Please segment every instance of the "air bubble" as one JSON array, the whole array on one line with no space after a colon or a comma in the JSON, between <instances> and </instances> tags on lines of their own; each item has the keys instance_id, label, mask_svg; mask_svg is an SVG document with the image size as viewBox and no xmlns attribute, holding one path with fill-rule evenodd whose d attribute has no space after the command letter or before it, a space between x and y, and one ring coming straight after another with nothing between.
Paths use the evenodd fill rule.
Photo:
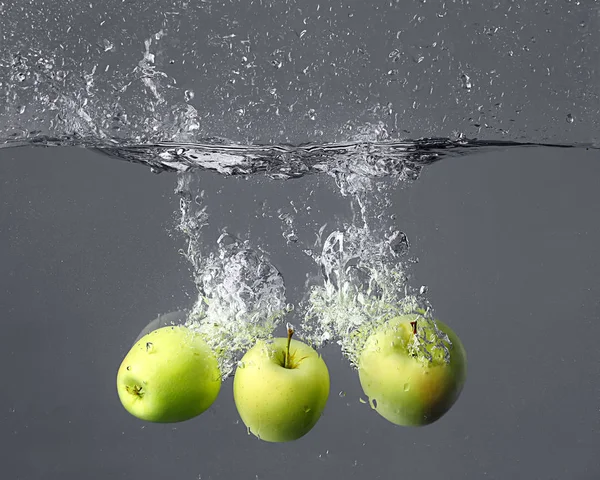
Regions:
<instances>
[{"instance_id":1,"label":"air bubble","mask_svg":"<svg viewBox=\"0 0 600 480\"><path fill-rule=\"evenodd\" d=\"M403 387L404 391L407 392L410 390L410 385L409 383L405 383Z\"/></svg>"},{"instance_id":2,"label":"air bubble","mask_svg":"<svg viewBox=\"0 0 600 480\"><path fill-rule=\"evenodd\" d=\"M184 97L186 102L188 102L190 101L194 98L195 94L193 90L185 90L184 93Z\"/></svg>"}]
</instances>

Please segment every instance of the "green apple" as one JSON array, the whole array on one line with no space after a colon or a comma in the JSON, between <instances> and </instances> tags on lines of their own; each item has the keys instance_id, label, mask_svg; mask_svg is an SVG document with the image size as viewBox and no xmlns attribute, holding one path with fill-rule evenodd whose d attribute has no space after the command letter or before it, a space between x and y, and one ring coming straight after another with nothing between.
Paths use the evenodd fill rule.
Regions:
<instances>
[{"instance_id":1,"label":"green apple","mask_svg":"<svg viewBox=\"0 0 600 480\"><path fill-rule=\"evenodd\" d=\"M302 342L290 339L294 330L288 329L288 338L277 338L270 341L259 340L243 357L236 369L233 385L234 400L240 417L249 430L260 439L269 442L285 442L295 440L303 436L311 430L320 418L329 396L330 384L328 369L321 356L310 346Z\"/></svg>"},{"instance_id":2,"label":"green apple","mask_svg":"<svg viewBox=\"0 0 600 480\"><path fill-rule=\"evenodd\" d=\"M166 326L150 332L137 341L125 357L118 371L117 378L117 391L122 404L129 413L143 420L164 423L185 421L200 414L209 408L217 397L221 386L221 376L215 355L200 335L183 326Z\"/></svg>"},{"instance_id":3,"label":"green apple","mask_svg":"<svg viewBox=\"0 0 600 480\"><path fill-rule=\"evenodd\" d=\"M466 377L466 352L460 340L448 326L436 319L437 328L447 335L451 343L448 360L442 348L433 348L429 345L427 351L430 355L425 355L416 346L419 337L431 340L436 335L431 324L418 314L397 316L382 325L368 338L358 358L358 370L361 385L373 408L383 417L394 424L406 426L420 426L430 424L444 415L453 405L461 393ZM421 340L421 348L428 345Z\"/></svg>"}]
</instances>

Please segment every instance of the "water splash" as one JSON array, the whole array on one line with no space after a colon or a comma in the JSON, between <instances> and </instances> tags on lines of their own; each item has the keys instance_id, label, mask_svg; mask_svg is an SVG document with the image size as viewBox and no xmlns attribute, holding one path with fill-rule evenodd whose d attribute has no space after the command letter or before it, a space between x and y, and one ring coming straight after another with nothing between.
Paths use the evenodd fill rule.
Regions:
<instances>
[{"instance_id":1,"label":"water splash","mask_svg":"<svg viewBox=\"0 0 600 480\"><path fill-rule=\"evenodd\" d=\"M196 190L194 181L198 178L191 173L179 176L177 192L180 196L181 214L179 228L186 240L188 246L182 252L193 267L194 280L198 291L198 297L188 317L186 325L202 334L217 356L223 379L231 374L238 358L259 339L270 338L282 319L292 308L286 304L284 279L277 269L269 260L267 254L252 246L249 241L243 241L224 231L217 240L216 252L205 253L207 243L201 234L208 221L207 207L203 202L203 192Z\"/></svg>"},{"instance_id":2,"label":"water splash","mask_svg":"<svg viewBox=\"0 0 600 480\"><path fill-rule=\"evenodd\" d=\"M318 243L322 252L312 256L322 273L322 283L312 285L304 309L303 334L308 341L318 347L330 342L336 342L350 363L356 367L364 344L369 336L385 322L399 315L421 312L423 328L413 337L416 343L413 347L420 358L432 360L432 351L443 352L443 358L448 360L450 343L446 335L438 329L431 314L432 310L426 295L426 288L415 288L410 286L410 276L406 261L409 250L408 236L394 225L394 216L389 215L390 200L389 193L398 187L399 178L390 185L377 182L371 175L361 175L353 171L337 171L336 182L341 194L350 198L353 214L353 221L344 225L342 229L332 231L323 239L325 227L321 228Z\"/></svg>"}]
</instances>

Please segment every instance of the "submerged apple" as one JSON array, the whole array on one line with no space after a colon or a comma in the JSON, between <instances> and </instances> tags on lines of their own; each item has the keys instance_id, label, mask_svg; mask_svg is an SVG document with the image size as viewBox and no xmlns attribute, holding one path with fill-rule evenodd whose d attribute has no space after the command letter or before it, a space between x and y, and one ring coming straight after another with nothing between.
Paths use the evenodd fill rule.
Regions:
<instances>
[{"instance_id":1,"label":"submerged apple","mask_svg":"<svg viewBox=\"0 0 600 480\"><path fill-rule=\"evenodd\" d=\"M200 335L183 326L166 326L150 332L137 341L125 357L118 371L117 378L117 391L122 404L128 412L142 420L165 423L185 421L200 414L209 408L217 397L221 386L221 377L217 361L212 351Z\"/></svg>"},{"instance_id":2,"label":"submerged apple","mask_svg":"<svg viewBox=\"0 0 600 480\"><path fill-rule=\"evenodd\" d=\"M288 338L277 338L270 342L260 341L244 355L236 370L233 384L234 400L241 419L251 432L262 440L272 442L285 442L295 440L303 436L311 430L320 418L328 399L330 387L329 373L325 363L319 354L310 346L292 339L293 329L288 329Z\"/></svg>"},{"instance_id":3,"label":"submerged apple","mask_svg":"<svg viewBox=\"0 0 600 480\"><path fill-rule=\"evenodd\" d=\"M451 343L448 347L449 359L445 358L444 349L429 347L427 356L414 345L420 338L432 339L435 334L431 325L419 314L399 316L390 320L377 329L367 340L359 357L358 368L360 383L372 406L379 414L394 424L406 426L422 426L434 422L446 413L458 399L466 378L466 353L460 340L448 326L436 320L437 327L448 336Z\"/></svg>"}]
</instances>

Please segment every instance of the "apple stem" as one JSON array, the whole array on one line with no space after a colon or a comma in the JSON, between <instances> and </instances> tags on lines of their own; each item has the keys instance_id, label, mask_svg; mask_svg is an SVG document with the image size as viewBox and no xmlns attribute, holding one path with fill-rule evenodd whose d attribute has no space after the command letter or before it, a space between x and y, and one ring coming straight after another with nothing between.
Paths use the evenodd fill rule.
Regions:
<instances>
[{"instance_id":1,"label":"apple stem","mask_svg":"<svg viewBox=\"0 0 600 480\"><path fill-rule=\"evenodd\" d=\"M415 320L416 321L411 321L410 323L412 327L413 331L413 335L416 335L417 333L417 321Z\"/></svg>"},{"instance_id":2,"label":"apple stem","mask_svg":"<svg viewBox=\"0 0 600 480\"><path fill-rule=\"evenodd\" d=\"M288 326L287 346L286 351L284 355L284 368L289 368L288 363L289 363L290 351L290 346L292 337L294 332L293 328L289 327Z\"/></svg>"}]
</instances>

